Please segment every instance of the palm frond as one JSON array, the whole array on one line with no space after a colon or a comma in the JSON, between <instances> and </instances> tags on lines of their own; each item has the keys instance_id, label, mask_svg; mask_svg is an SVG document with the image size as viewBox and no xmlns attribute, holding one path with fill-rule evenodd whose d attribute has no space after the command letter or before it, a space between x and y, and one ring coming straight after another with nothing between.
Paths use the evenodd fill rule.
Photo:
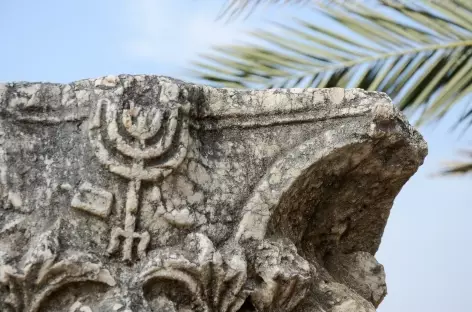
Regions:
<instances>
[{"instance_id":1,"label":"palm frond","mask_svg":"<svg viewBox=\"0 0 472 312\"><path fill-rule=\"evenodd\" d=\"M312 2L314 0L227 0L222 9L218 17L220 19L227 18L225 19L231 20L239 17L242 15L246 14L246 17L253 13L256 9L264 4L272 5L277 4L307 4Z\"/></svg>"},{"instance_id":2,"label":"palm frond","mask_svg":"<svg viewBox=\"0 0 472 312\"><path fill-rule=\"evenodd\" d=\"M336 4L333 0L328 6L321 1L311 1L317 12L333 22L322 25L314 21L296 19L292 24L274 24L276 30L270 31L259 30L249 33L255 43L216 47L212 54L203 55L193 68L197 77L217 86L249 88L315 87L354 87L385 92L393 98L400 108L409 111L422 111L420 123L442 118L451 106L471 93L472 77L472 5L470 1L413 1L411 5L403 1L386 1L378 0L375 6L361 2ZM250 9L249 5L257 5L265 1L230 1L233 9ZM472 107L466 111L456 124L472 124Z\"/></svg>"},{"instance_id":3,"label":"palm frond","mask_svg":"<svg viewBox=\"0 0 472 312\"><path fill-rule=\"evenodd\" d=\"M460 151L460 155L461 154L467 158L468 158L468 160L458 161L450 163L438 174L443 175L460 175L467 174L472 172L472 151L470 150L464 150Z\"/></svg>"}]
</instances>

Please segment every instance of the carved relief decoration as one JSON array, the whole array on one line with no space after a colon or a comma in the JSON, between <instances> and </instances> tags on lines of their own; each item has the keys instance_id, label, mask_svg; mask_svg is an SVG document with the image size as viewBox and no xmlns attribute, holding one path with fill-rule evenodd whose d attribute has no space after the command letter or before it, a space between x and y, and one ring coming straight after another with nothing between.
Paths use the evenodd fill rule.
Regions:
<instances>
[{"instance_id":1,"label":"carved relief decoration","mask_svg":"<svg viewBox=\"0 0 472 312\"><path fill-rule=\"evenodd\" d=\"M247 90L215 89L155 76L111 76L68 84L0 84L0 310L10 312L263 312L354 311L373 312L385 295L384 272L374 258L393 198L421 163L426 153L426 146L421 137L393 107L386 95L358 90L328 89ZM27 142L25 149L15 142Z\"/></svg>"},{"instance_id":2,"label":"carved relief decoration","mask_svg":"<svg viewBox=\"0 0 472 312\"><path fill-rule=\"evenodd\" d=\"M189 103L177 104L171 108L165 123L163 122L164 112L154 107L140 107L131 102L128 109L119 109L118 105L107 99L101 99L98 104L90 119L89 138L98 159L111 172L123 177L128 180L128 189L125 202L125 218L123 227L116 227L112 229L108 252L113 253L119 251L119 239L124 238L123 249L123 260L131 260L134 239L139 242L137 252L139 258L143 258L150 240L150 234L146 231L139 233L135 231L139 208L141 187L141 181L152 181L158 183L180 165L185 157L187 152L189 136L188 121ZM156 164L151 163L157 160L161 161ZM181 134L177 134L179 128ZM115 156L122 156L121 159Z\"/></svg>"},{"instance_id":3,"label":"carved relief decoration","mask_svg":"<svg viewBox=\"0 0 472 312\"><path fill-rule=\"evenodd\" d=\"M108 286L115 286L116 283L108 270L103 268L103 266L100 262L89 255L76 251L59 255L60 248L58 239L59 221L52 228L41 235L35 242L34 246L25 257L24 265L22 269L18 269L8 265L0 265L0 284L7 288L9 293L8 297L4 299L4 304L9 307L15 312L38 312L41 304L46 298L59 289L71 284L85 281L102 283Z\"/></svg>"}]
</instances>

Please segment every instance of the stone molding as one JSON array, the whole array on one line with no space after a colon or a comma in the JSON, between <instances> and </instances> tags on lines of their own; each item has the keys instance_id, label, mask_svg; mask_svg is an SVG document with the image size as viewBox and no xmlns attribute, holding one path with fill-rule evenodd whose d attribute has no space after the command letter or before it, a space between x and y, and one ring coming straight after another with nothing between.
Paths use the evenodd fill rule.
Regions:
<instances>
[{"instance_id":1,"label":"stone molding","mask_svg":"<svg viewBox=\"0 0 472 312\"><path fill-rule=\"evenodd\" d=\"M195 311L199 312L278 311L321 312L374 311L386 294L384 269L374 258L395 196L422 163L427 151L426 143L385 94L354 89L299 89L245 90L219 89L187 83L167 77L119 75L79 81L68 84L36 83L0 83L0 311L29 312L106 312Z\"/></svg>"}]
</instances>

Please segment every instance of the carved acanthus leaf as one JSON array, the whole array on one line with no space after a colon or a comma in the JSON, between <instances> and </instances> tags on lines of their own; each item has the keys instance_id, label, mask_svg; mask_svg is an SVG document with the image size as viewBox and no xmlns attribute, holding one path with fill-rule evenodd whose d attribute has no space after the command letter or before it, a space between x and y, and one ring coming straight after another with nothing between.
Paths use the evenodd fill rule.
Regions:
<instances>
[{"instance_id":1,"label":"carved acanthus leaf","mask_svg":"<svg viewBox=\"0 0 472 312\"><path fill-rule=\"evenodd\" d=\"M49 295L61 287L69 283L85 281L91 281L104 283L110 286L114 286L115 282L113 278L107 270L102 268L101 264L88 255L77 252L64 253L60 258L58 254L59 246L58 234L60 226L58 221L52 229L39 236L37 240L32 243L32 247L29 252L25 255L23 268L19 270L9 265L0 265L0 283L8 288L9 294L4 302L16 312L34 312L38 311L43 300Z\"/></svg>"},{"instance_id":2,"label":"carved acanthus leaf","mask_svg":"<svg viewBox=\"0 0 472 312\"><path fill-rule=\"evenodd\" d=\"M297 254L297 248L287 239L283 239L275 241L265 240L260 244L256 253L255 266L256 273L262 278L263 282L257 286L251 296L252 302L258 311L271 312L279 311L287 312L292 310L305 296L311 276L311 268L307 261Z\"/></svg>"},{"instance_id":3,"label":"carved acanthus leaf","mask_svg":"<svg viewBox=\"0 0 472 312\"><path fill-rule=\"evenodd\" d=\"M147 283L158 283L165 280L173 280L184 284L195 300L201 311L230 312L237 312L249 294L244 288L247 278L247 264L241 250L232 249L230 253L221 253L215 249L212 243L205 235L198 233L188 234L183 252L177 253L169 253L153 258L145 267L140 277Z\"/></svg>"}]
</instances>

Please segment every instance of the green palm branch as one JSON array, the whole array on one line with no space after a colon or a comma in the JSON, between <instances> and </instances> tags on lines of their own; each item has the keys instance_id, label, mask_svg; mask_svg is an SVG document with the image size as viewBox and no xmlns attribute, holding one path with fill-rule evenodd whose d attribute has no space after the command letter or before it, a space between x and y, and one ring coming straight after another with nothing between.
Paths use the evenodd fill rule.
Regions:
<instances>
[{"instance_id":1,"label":"green palm branch","mask_svg":"<svg viewBox=\"0 0 472 312\"><path fill-rule=\"evenodd\" d=\"M307 4L314 0L228 0L219 15L219 18L226 18L230 20L238 17L245 13L251 14L256 8L265 3L268 4Z\"/></svg>"},{"instance_id":2,"label":"green palm branch","mask_svg":"<svg viewBox=\"0 0 472 312\"><path fill-rule=\"evenodd\" d=\"M204 55L194 63L194 72L198 78L217 86L246 88L325 87L353 87L385 92L391 96L401 109L409 111L422 111L419 123L439 119L456 103L471 95L472 87L472 1L414 1L410 4L390 1L377 1L375 6L357 1L353 5L345 1L340 4L331 1L328 5L315 1L285 1L267 0L271 3L283 2L312 4L319 12L347 30L343 32L332 31L332 24L327 27L311 21L297 19L295 27L277 23L274 31L257 30L249 34L258 41L254 43L215 47L212 53ZM236 16L252 10L265 1L259 0L229 1L222 13L227 15ZM457 124L472 125L472 107L458 119Z\"/></svg>"},{"instance_id":3,"label":"green palm branch","mask_svg":"<svg viewBox=\"0 0 472 312\"><path fill-rule=\"evenodd\" d=\"M444 169L438 174L443 175L459 175L468 173L472 172L472 151L470 150L463 150L458 152L464 156L464 160L460 161L451 162L447 164L446 165Z\"/></svg>"},{"instance_id":4,"label":"green palm branch","mask_svg":"<svg viewBox=\"0 0 472 312\"><path fill-rule=\"evenodd\" d=\"M296 27L276 23L273 31L258 30L249 33L256 43L215 47L212 53L204 55L194 63L194 72L198 78L220 87L259 88L314 87L318 88L343 87L360 88L387 93L401 109L411 113L418 112L420 116L417 124L441 119L454 105L459 103L464 106L463 113L456 122L454 126L463 126L466 130L472 123L472 22L472 0L452 1L412 1L408 3L397 1L377 1L367 4L330 1L326 4L320 1L286 0L232 0L227 3L222 12L222 17L235 18L245 13L249 14L263 3L283 3L313 5L317 11L333 21L328 27L312 21L296 19ZM472 172L472 160L452 163L440 174L460 174ZM334 23L346 31L340 32L332 30ZM472 153L468 152L467 157L472 159Z\"/></svg>"}]
</instances>

